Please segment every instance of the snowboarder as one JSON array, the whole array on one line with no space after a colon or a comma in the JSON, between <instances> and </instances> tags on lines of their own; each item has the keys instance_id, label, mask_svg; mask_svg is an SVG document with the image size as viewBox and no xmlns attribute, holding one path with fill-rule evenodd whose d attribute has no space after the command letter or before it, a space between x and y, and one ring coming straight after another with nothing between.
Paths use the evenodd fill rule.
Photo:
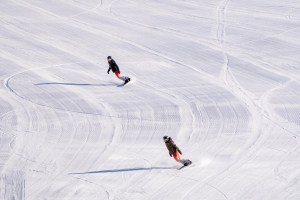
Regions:
<instances>
[{"instance_id":1,"label":"snowboarder","mask_svg":"<svg viewBox=\"0 0 300 200\"><path fill-rule=\"evenodd\" d=\"M185 166L187 166L191 164L192 162L190 160L186 159L182 159L181 157L182 153L181 151L174 142L171 137L167 136L164 136L163 139L167 148L169 152L170 157L174 156L172 157L178 162L179 162Z\"/></svg>"},{"instance_id":2,"label":"snowboarder","mask_svg":"<svg viewBox=\"0 0 300 200\"><path fill-rule=\"evenodd\" d=\"M109 66L109 68L107 72L109 75L110 70L112 70L119 79L124 81L124 84L127 84L130 80L130 78L125 76L121 76L120 73L119 67L118 66L114 60L113 60L111 56L108 56L107 58Z\"/></svg>"}]
</instances>

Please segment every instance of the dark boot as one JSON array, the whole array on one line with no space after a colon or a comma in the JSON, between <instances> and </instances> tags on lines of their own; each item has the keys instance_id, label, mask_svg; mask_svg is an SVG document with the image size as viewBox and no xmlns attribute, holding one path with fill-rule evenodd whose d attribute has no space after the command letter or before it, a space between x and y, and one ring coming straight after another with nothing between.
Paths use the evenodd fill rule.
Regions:
<instances>
[{"instance_id":1,"label":"dark boot","mask_svg":"<svg viewBox=\"0 0 300 200\"><path fill-rule=\"evenodd\" d=\"M127 84L130 80L130 78L127 78L124 83L125 84Z\"/></svg>"}]
</instances>

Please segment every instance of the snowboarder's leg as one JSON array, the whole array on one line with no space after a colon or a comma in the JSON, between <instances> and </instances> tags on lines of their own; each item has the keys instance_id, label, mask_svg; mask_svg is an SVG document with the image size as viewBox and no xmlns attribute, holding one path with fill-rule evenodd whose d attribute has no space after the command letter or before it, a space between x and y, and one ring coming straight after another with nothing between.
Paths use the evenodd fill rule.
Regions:
<instances>
[{"instance_id":1,"label":"snowboarder's leg","mask_svg":"<svg viewBox=\"0 0 300 200\"><path fill-rule=\"evenodd\" d=\"M120 75L118 71L116 71L114 72L116 76L120 79L121 79Z\"/></svg>"},{"instance_id":2,"label":"snowboarder's leg","mask_svg":"<svg viewBox=\"0 0 300 200\"><path fill-rule=\"evenodd\" d=\"M115 74L119 79L126 82L127 80L127 82L130 81L130 78L126 76L121 76L118 72L117 70L115 73Z\"/></svg>"},{"instance_id":3,"label":"snowboarder's leg","mask_svg":"<svg viewBox=\"0 0 300 200\"><path fill-rule=\"evenodd\" d=\"M173 157L176 161L181 163L182 164L186 166L191 164L192 162L188 159L183 159L182 160L181 155L177 150L173 155Z\"/></svg>"},{"instance_id":4,"label":"snowboarder's leg","mask_svg":"<svg viewBox=\"0 0 300 200\"><path fill-rule=\"evenodd\" d=\"M177 151L173 154L173 158L178 162L181 162L182 160L180 153Z\"/></svg>"}]
</instances>

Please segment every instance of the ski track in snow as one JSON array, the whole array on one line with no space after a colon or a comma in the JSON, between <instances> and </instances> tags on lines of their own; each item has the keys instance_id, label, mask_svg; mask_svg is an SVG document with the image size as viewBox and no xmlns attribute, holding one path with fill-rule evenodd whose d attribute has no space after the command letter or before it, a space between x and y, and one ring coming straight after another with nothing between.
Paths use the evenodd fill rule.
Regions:
<instances>
[{"instance_id":1,"label":"ski track in snow","mask_svg":"<svg viewBox=\"0 0 300 200\"><path fill-rule=\"evenodd\" d=\"M300 199L300 164L299 60L300 42L297 36L300 25L299 15L291 9L298 10L298 2L239 1L221 0L208 2L171 0L165 1L154 1L110 0L64 1L56 0L48 2L9 0L2 4L0 20L2 27L0 36L1 50L0 78L3 84L0 88L0 199L19 199L23 200L50 199L211 199ZM192 159L194 166L178 171L179 164L169 157L162 140L163 135L172 136L183 152L183 157ZM120 82L111 74L107 75L106 55L114 57L124 73L137 79L133 84L117 87Z\"/></svg>"}]
</instances>

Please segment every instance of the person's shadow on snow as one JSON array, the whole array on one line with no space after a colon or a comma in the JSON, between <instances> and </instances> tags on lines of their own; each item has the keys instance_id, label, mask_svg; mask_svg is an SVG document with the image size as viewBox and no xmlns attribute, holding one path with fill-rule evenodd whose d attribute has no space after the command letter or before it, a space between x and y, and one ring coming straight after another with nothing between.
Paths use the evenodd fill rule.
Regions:
<instances>
[{"instance_id":1,"label":"person's shadow on snow","mask_svg":"<svg viewBox=\"0 0 300 200\"><path fill-rule=\"evenodd\" d=\"M51 82L47 83L41 83L33 84L38 86L49 85L59 85L74 86L113 86L117 85L113 83L99 84L94 84L78 83L68 83L54 82Z\"/></svg>"},{"instance_id":2,"label":"person's shadow on snow","mask_svg":"<svg viewBox=\"0 0 300 200\"><path fill-rule=\"evenodd\" d=\"M91 174L108 173L112 173L123 172L140 171L145 171L156 170L160 170L177 169L174 167L148 167L146 168L132 168L116 169L103 170L95 171L84 172L76 173L69 173L69 175L74 175L87 174Z\"/></svg>"}]
</instances>

